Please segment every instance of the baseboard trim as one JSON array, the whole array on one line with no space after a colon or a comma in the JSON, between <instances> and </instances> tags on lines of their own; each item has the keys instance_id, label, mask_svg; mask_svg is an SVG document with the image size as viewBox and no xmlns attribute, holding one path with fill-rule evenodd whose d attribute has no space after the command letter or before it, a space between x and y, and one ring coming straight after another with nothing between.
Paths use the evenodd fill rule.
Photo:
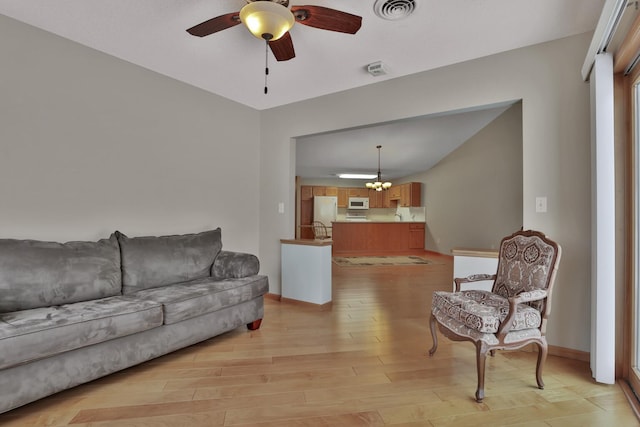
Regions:
<instances>
[{"instance_id":1,"label":"baseboard trim","mask_svg":"<svg viewBox=\"0 0 640 427\"><path fill-rule=\"evenodd\" d=\"M289 298L281 297L280 300L282 303L286 303L296 305L303 307L314 308L320 311L325 311L331 309L332 305L331 301L327 303L323 304L316 304L304 301Z\"/></svg>"},{"instance_id":2,"label":"baseboard trim","mask_svg":"<svg viewBox=\"0 0 640 427\"><path fill-rule=\"evenodd\" d=\"M558 346L548 345L548 355L586 362L590 362L590 353ZM530 344L523 348L524 351L537 352L538 348L536 344Z\"/></svg>"},{"instance_id":3,"label":"baseboard trim","mask_svg":"<svg viewBox=\"0 0 640 427\"><path fill-rule=\"evenodd\" d=\"M281 295L278 294L268 293L264 295L265 300L266 299L278 301L281 301Z\"/></svg>"},{"instance_id":4,"label":"baseboard trim","mask_svg":"<svg viewBox=\"0 0 640 427\"><path fill-rule=\"evenodd\" d=\"M551 355L581 361L586 362L590 362L590 353L578 350L566 348L558 346L548 345L548 354Z\"/></svg>"},{"instance_id":5,"label":"baseboard trim","mask_svg":"<svg viewBox=\"0 0 640 427\"><path fill-rule=\"evenodd\" d=\"M332 301L324 304L317 304L309 302L294 299L283 297L281 295L270 293L264 295L265 300L266 299L278 301L283 303L287 303L304 307L315 308L321 311L329 310L332 306Z\"/></svg>"}]
</instances>

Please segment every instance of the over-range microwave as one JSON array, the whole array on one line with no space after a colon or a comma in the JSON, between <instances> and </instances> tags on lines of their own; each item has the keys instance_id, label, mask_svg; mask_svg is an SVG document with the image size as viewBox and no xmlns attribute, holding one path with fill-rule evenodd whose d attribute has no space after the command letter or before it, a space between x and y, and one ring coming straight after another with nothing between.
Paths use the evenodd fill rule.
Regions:
<instances>
[{"instance_id":1,"label":"over-range microwave","mask_svg":"<svg viewBox=\"0 0 640 427\"><path fill-rule=\"evenodd\" d=\"M349 197L348 202L348 209L369 209L369 198L365 197Z\"/></svg>"}]
</instances>

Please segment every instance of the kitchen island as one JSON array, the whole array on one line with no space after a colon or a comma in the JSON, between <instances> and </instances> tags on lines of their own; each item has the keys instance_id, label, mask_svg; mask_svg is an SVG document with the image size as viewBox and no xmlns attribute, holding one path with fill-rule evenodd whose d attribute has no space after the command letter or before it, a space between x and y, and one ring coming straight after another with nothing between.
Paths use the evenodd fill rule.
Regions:
<instances>
[{"instance_id":1,"label":"kitchen island","mask_svg":"<svg viewBox=\"0 0 640 427\"><path fill-rule=\"evenodd\" d=\"M337 221L332 223L333 231L333 256L345 256L349 255L401 253L406 251L425 249L425 222L394 222L372 221Z\"/></svg>"}]
</instances>

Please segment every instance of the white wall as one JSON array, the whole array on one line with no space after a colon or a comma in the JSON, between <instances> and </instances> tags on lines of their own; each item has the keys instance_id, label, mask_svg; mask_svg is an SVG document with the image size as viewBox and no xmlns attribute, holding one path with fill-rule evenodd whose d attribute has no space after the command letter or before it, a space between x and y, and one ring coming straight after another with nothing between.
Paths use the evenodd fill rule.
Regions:
<instances>
[{"instance_id":1,"label":"white wall","mask_svg":"<svg viewBox=\"0 0 640 427\"><path fill-rule=\"evenodd\" d=\"M590 215L589 88L581 79L580 70L591 34L584 34L573 37L491 56L439 69L268 110L262 112L260 254L263 271L270 275L271 292L279 293L280 275L279 239L294 237L294 171L295 147L291 142L294 137L495 103L523 99L523 227L543 231L563 245L564 253L559 272L548 336L550 344L589 352ZM547 196L548 213L535 213L535 196ZM280 215L276 206L279 201L285 202L286 212Z\"/></svg>"},{"instance_id":2,"label":"white wall","mask_svg":"<svg viewBox=\"0 0 640 427\"><path fill-rule=\"evenodd\" d=\"M221 225L225 248L259 253L263 273L270 275L271 292L280 292L280 239L294 237L294 137L508 101L523 99L523 227L543 230L563 246L564 252L548 335L551 344L589 351L589 264L590 252L589 91L579 72L590 38L588 34L517 50L282 107L259 112L0 16L0 236L59 240L99 238L117 229L132 235L188 232ZM535 214L535 196L548 196L549 213ZM285 214L278 214L278 202L285 202Z\"/></svg>"},{"instance_id":3,"label":"white wall","mask_svg":"<svg viewBox=\"0 0 640 427\"><path fill-rule=\"evenodd\" d=\"M406 178L406 180L423 182L422 199L426 209L426 249L449 255L454 247L497 249L501 238L519 230L522 225L523 194L522 177L522 103L517 103L510 108L429 170Z\"/></svg>"},{"instance_id":4,"label":"white wall","mask_svg":"<svg viewBox=\"0 0 640 427\"><path fill-rule=\"evenodd\" d=\"M10 19L0 16L0 236L54 240L93 239L106 236L117 229L129 235L166 234L198 231L218 226L222 227L224 248L258 252L259 165L259 112Z\"/></svg>"}]
</instances>

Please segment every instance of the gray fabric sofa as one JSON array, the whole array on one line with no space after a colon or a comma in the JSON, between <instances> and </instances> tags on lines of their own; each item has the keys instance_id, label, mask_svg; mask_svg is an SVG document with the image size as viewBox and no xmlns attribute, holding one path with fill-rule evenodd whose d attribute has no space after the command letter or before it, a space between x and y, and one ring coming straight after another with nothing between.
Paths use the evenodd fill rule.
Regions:
<instances>
[{"instance_id":1,"label":"gray fabric sofa","mask_svg":"<svg viewBox=\"0 0 640 427\"><path fill-rule=\"evenodd\" d=\"M74 386L81 384L229 331L243 325L257 330L263 317L263 296L268 290L268 277L259 274L259 261L255 255L222 250L220 228L196 234L130 238L119 232L96 242L71 242L63 243L28 240L0 239L0 413Z\"/></svg>"}]
</instances>

